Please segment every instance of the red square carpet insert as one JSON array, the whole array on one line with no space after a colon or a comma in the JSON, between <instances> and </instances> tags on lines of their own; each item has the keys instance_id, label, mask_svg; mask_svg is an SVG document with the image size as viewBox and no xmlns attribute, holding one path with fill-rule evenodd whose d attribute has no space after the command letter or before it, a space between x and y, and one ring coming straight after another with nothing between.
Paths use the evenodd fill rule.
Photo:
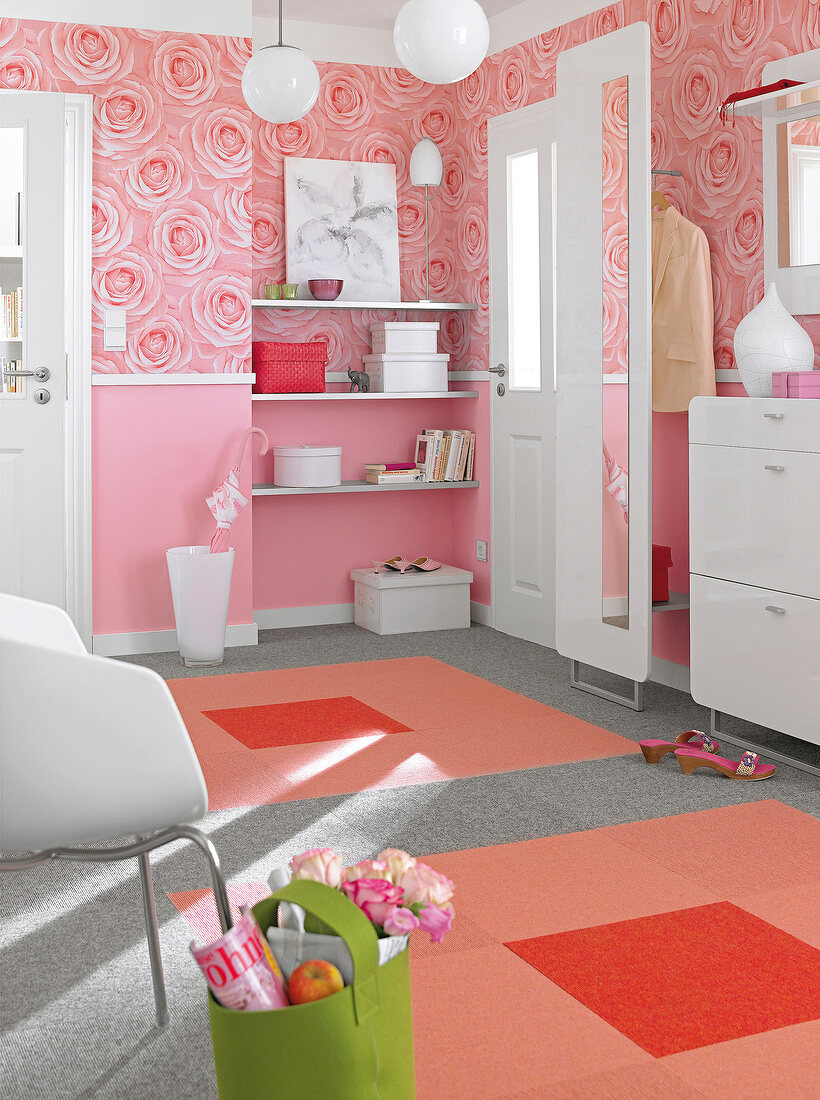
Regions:
<instances>
[{"instance_id":1,"label":"red square carpet insert","mask_svg":"<svg viewBox=\"0 0 820 1100\"><path fill-rule=\"evenodd\" d=\"M317 699L207 711L202 712L233 737L250 749L257 749L349 739L360 737L409 732L410 728L351 696Z\"/></svg>"},{"instance_id":2,"label":"red square carpet insert","mask_svg":"<svg viewBox=\"0 0 820 1100\"><path fill-rule=\"evenodd\" d=\"M820 1018L820 951L727 901L625 921L507 943L512 951L653 1056L661 1057Z\"/></svg>"}]
</instances>

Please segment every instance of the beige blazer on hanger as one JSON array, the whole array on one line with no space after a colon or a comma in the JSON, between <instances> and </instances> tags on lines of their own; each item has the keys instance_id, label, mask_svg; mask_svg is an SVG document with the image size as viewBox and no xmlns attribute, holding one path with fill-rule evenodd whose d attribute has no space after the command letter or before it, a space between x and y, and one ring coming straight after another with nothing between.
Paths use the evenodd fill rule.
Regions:
<instances>
[{"instance_id":1,"label":"beige blazer on hanger","mask_svg":"<svg viewBox=\"0 0 820 1100\"><path fill-rule=\"evenodd\" d=\"M653 410L658 411L685 411L694 396L715 396L714 333L714 313L709 248L703 229L686 220L674 207L668 206L662 219L653 220L652 278L653 290Z\"/></svg>"}]
</instances>

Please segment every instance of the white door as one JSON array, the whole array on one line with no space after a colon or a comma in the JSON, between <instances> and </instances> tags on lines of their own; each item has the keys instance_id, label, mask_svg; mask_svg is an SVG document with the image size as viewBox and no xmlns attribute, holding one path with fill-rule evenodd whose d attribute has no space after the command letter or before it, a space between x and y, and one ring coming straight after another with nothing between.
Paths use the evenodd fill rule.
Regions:
<instances>
[{"instance_id":1,"label":"white door","mask_svg":"<svg viewBox=\"0 0 820 1100\"><path fill-rule=\"evenodd\" d=\"M491 383L493 537L491 550L494 627L500 631L550 647L555 645L555 561L554 458L555 395L554 374L554 186L556 167L556 120L554 103L546 102L489 120L490 330L491 369L496 371Z\"/></svg>"},{"instance_id":2,"label":"white door","mask_svg":"<svg viewBox=\"0 0 820 1100\"><path fill-rule=\"evenodd\" d=\"M65 607L65 468L66 356L64 304L65 99L57 93L0 93L0 273L4 310L0 315L0 355L4 369L0 407L0 590ZM41 377L11 371L40 372Z\"/></svg>"}]
</instances>

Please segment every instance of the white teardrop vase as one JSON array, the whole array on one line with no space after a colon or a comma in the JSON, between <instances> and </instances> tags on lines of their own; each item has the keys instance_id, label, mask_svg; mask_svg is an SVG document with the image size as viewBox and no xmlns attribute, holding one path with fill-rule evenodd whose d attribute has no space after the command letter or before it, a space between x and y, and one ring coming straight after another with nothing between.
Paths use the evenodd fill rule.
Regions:
<instances>
[{"instance_id":1,"label":"white teardrop vase","mask_svg":"<svg viewBox=\"0 0 820 1100\"><path fill-rule=\"evenodd\" d=\"M741 379L749 397L772 397L772 372L812 370L814 362L814 347L808 334L788 312L780 301L774 282L768 285L762 301L744 317L737 326L734 337L735 362Z\"/></svg>"}]
</instances>

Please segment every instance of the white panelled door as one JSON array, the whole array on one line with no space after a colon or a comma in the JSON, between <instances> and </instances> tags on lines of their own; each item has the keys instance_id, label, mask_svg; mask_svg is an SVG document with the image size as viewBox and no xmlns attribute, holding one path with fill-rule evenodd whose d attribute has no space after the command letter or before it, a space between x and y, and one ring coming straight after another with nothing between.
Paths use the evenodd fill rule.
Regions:
<instances>
[{"instance_id":1,"label":"white panelled door","mask_svg":"<svg viewBox=\"0 0 820 1100\"><path fill-rule=\"evenodd\" d=\"M65 97L59 94L2 92L0 96L0 278L3 295L22 290L22 325L9 330L8 319L0 315L0 352L5 368L0 401L0 590L65 607L65 484L66 351L64 307L65 265L64 225L65 183ZM12 369L41 374L11 374Z\"/></svg>"},{"instance_id":2,"label":"white panelled door","mask_svg":"<svg viewBox=\"0 0 820 1100\"><path fill-rule=\"evenodd\" d=\"M555 643L554 427L555 423L554 348L554 186L556 166L556 120L554 104L547 101L489 120L490 329L492 430L492 593L495 629L552 648Z\"/></svg>"}]
</instances>

